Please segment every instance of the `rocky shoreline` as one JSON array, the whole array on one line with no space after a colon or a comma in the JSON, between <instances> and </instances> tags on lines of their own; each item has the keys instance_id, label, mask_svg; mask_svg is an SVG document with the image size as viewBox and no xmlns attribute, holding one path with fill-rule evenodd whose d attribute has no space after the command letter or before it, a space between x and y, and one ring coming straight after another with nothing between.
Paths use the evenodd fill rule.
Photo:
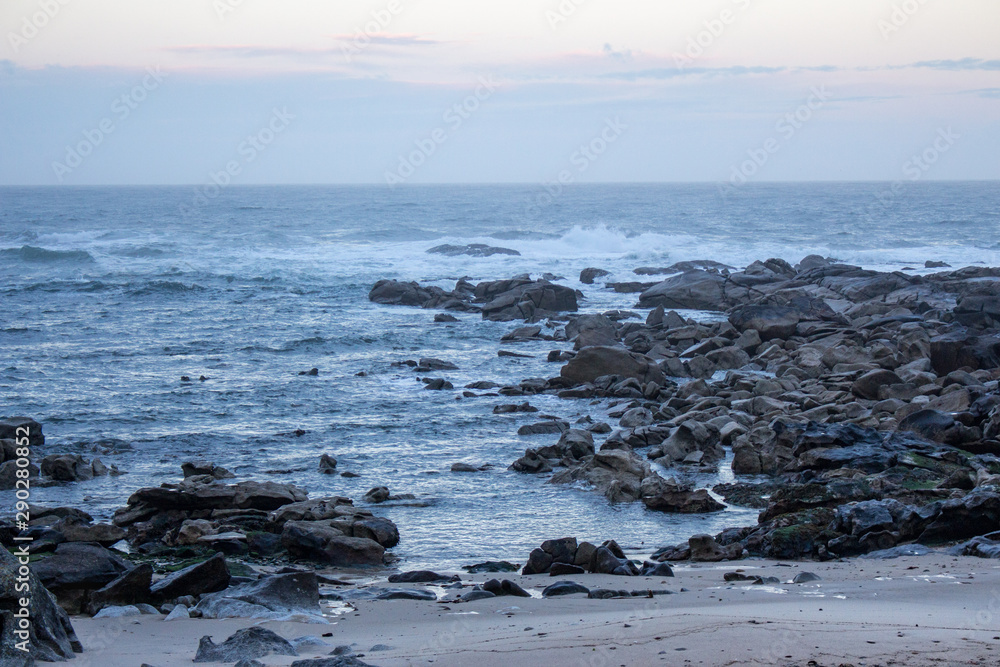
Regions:
<instances>
[{"instance_id":1,"label":"rocky shoreline","mask_svg":"<svg viewBox=\"0 0 1000 667\"><path fill-rule=\"evenodd\" d=\"M710 261L636 269L637 277L666 276L665 280L603 283L616 294L638 293L635 309L580 314L585 295L549 275L473 283L460 279L453 290L390 280L378 281L368 298L378 304L472 313L494 322L524 321L498 341L508 357L526 340L559 343L547 359L559 369L547 378L526 378L517 385L499 386L487 379L457 390L448 379L449 362L427 358L412 363L429 390L454 391L459 399L493 399L495 413L540 413L519 432L553 439L551 444L528 448L509 468L548 484L585 486L615 503L641 503L651 512L695 514L717 512L729 505L761 509L758 523L659 547L645 562L630 559L610 534L601 545L555 535L526 556L523 567L501 562L470 566L470 571L558 576L673 577L672 564L769 559L829 561L858 556L887 558L933 552L985 558L1000 558L1000 269L975 267L927 275L875 272L811 255L795 266L774 258L739 271ZM31 507L31 526L21 533L10 516L0 521L0 542L13 549L16 534L32 537L33 585L52 594L38 597L37 659L67 658L82 649L66 613L104 618L160 613L168 618L246 618L327 622L326 604L401 598L457 604L496 597L554 597L582 593L596 599L668 594L659 588L590 587L567 581L533 594L515 580L423 572L395 574L386 583L424 587L372 587L370 578L394 565L392 550L407 531L342 497L313 498L295 485L242 480L210 462L194 461L182 465L183 480L134 492L110 523L97 523L81 508ZM29 471L36 487L120 472L98 460L52 453ZM220 646L203 639L197 654L255 660L261 644L278 655L299 655L285 638L243 634ZM0 488L12 488L15 470L11 433L28 423L37 446L43 445L42 424L22 418L0 423ZM542 413L530 403L539 394L595 405L607 419L582 418L575 423ZM12 563L4 561L0 589L5 659L20 658L8 651L14 601ZM723 466L731 468L735 482L699 489L696 479ZM579 276L582 284L601 284L609 273L591 266ZM345 651L321 664L366 664ZM365 497L373 505L392 496L381 486ZM337 461L324 455L319 469L333 472ZM677 311L711 311L696 320ZM445 311L433 320L455 323Z\"/></svg>"}]
</instances>

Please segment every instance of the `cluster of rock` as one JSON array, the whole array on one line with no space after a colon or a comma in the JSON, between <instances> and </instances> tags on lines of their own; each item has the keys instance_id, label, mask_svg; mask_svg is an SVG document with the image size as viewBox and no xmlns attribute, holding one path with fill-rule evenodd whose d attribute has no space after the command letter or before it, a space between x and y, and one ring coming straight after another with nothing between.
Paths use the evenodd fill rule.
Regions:
<instances>
[{"instance_id":1,"label":"cluster of rock","mask_svg":"<svg viewBox=\"0 0 1000 667\"><path fill-rule=\"evenodd\" d=\"M669 468L682 480L689 471L715 469L731 449L736 475L768 475L772 480L715 487L728 502L763 508L758 526L728 530L715 538L723 556L830 557L866 553L916 541L928 543L982 536L1000 529L1000 455L1000 269L974 267L923 276L872 271L811 255L795 266L779 259L755 262L742 271L707 262L636 271L641 275L676 273L655 284L638 284L638 308L651 309L645 318L626 311L581 315L548 314L547 335L538 324L505 335L505 344L533 340L572 341L574 350L553 350L548 360L565 364L556 378L529 378L496 391L503 396L555 395L567 399L605 399L618 426L598 448L592 437L608 427L583 421L577 429L556 418L522 428L522 434L559 433L557 444L530 448L512 467L524 473L553 473L551 482L587 482L616 502L640 500L652 508L670 511L711 511L723 507L704 489L696 491L662 473ZM723 312L702 322L679 315L673 308ZM590 284L607 273L587 268L580 280ZM689 545L663 550L671 557L692 553ZM968 550L989 552L990 542L984 537ZM616 283L606 285L622 293L631 289Z\"/></svg>"},{"instance_id":2,"label":"cluster of rock","mask_svg":"<svg viewBox=\"0 0 1000 667\"><path fill-rule=\"evenodd\" d=\"M484 319L495 321L526 320L539 320L564 312L577 310L579 293L575 290L554 283L547 279L533 280L527 274L507 280L484 282L475 285L460 279L451 293L435 286L424 287L414 282L409 283L393 280L379 280L368 295L372 302L389 305L401 305L471 312L481 312Z\"/></svg>"},{"instance_id":3,"label":"cluster of rock","mask_svg":"<svg viewBox=\"0 0 1000 667\"><path fill-rule=\"evenodd\" d=\"M619 545L613 540L609 540L598 546L588 542L580 542L575 538L562 538L543 542L540 547L532 551L522 571L522 575L548 574L552 576L561 576L587 573L626 576L674 576L671 568L665 563L638 563L627 558Z\"/></svg>"},{"instance_id":4,"label":"cluster of rock","mask_svg":"<svg viewBox=\"0 0 1000 667\"><path fill-rule=\"evenodd\" d=\"M185 479L180 483L140 489L128 499L128 506L116 511L113 524L126 530L126 538L139 552L152 555L176 554L178 549L197 547L230 555L254 554L263 557L286 557L345 567L383 565L386 550L399 544L399 532L389 519L374 516L369 510L355 507L350 499L341 497L309 499L306 492L290 484L248 481L231 484L224 482L231 474L207 461L183 465Z\"/></svg>"},{"instance_id":5,"label":"cluster of rock","mask_svg":"<svg viewBox=\"0 0 1000 667\"><path fill-rule=\"evenodd\" d=\"M99 458L89 460L78 454L50 454L42 457L40 468L29 457L17 457L17 438L24 433L25 428L29 434L29 450L34 457L45 441L41 424L30 418L24 417L17 417L0 422L0 486L0 490L10 490L15 488L18 472L22 467L18 463L19 458L28 463L23 466L32 487L45 487L67 482L85 481L109 475L116 476L123 474L115 465L105 466Z\"/></svg>"}]
</instances>

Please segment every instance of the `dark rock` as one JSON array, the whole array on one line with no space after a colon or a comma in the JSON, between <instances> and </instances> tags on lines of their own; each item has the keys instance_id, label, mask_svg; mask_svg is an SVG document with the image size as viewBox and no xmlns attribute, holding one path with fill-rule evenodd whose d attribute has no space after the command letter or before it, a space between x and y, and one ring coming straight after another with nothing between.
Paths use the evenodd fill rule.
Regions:
<instances>
[{"instance_id":1,"label":"dark rock","mask_svg":"<svg viewBox=\"0 0 1000 667\"><path fill-rule=\"evenodd\" d=\"M793 308L776 306L753 305L738 307L729 314L729 322L739 331L756 330L761 340L766 341L777 339L785 340L795 334L797 326L801 319L799 311Z\"/></svg>"},{"instance_id":2,"label":"dark rock","mask_svg":"<svg viewBox=\"0 0 1000 667\"><path fill-rule=\"evenodd\" d=\"M162 601L168 601L181 596L190 595L196 596L223 590L229 585L231 577L224 555L217 554L205 561L180 570L153 584L150 589L153 598Z\"/></svg>"},{"instance_id":3,"label":"dark rock","mask_svg":"<svg viewBox=\"0 0 1000 667\"><path fill-rule=\"evenodd\" d=\"M852 390L855 395L870 400L879 400L879 389L884 386L901 384L904 381L895 373L891 371L882 369L868 372L856 380L852 386Z\"/></svg>"},{"instance_id":4,"label":"dark rock","mask_svg":"<svg viewBox=\"0 0 1000 667\"><path fill-rule=\"evenodd\" d=\"M534 549L529 556L528 560L521 573L523 575L529 575L542 574L547 572L554 561L553 557L541 549Z\"/></svg>"},{"instance_id":5,"label":"dark rock","mask_svg":"<svg viewBox=\"0 0 1000 667\"><path fill-rule=\"evenodd\" d=\"M638 307L643 308L653 308L660 306L669 309L724 310L726 305L723 289L725 278L721 275L700 270L693 270L672 277L642 292Z\"/></svg>"},{"instance_id":6,"label":"dark rock","mask_svg":"<svg viewBox=\"0 0 1000 667\"><path fill-rule=\"evenodd\" d=\"M445 313L439 313L435 315L434 320L435 323L450 323L459 322L460 320L452 315Z\"/></svg>"},{"instance_id":7,"label":"dark rock","mask_svg":"<svg viewBox=\"0 0 1000 667\"><path fill-rule=\"evenodd\" d=\"M627 378L633 378L642 383L653 382L661 385L665 379L663 373L653 360L646 356L630 352L622 348L602 346L584 348L562 368L561 375L564 379L575 384L591 383L599 377L609 375L616 375Z\"/></svg>"},{"instance_id":8,"label":"dark rock","mask_svg":"<svg viewBox=\"0 0 1000 667\"><path fill-rule=\"evenodd\" d=\"M100 589L116 579L130 567L126 562L111 552L96 544L78 543L63 543L58 546L53 555L32 564L32 570L45 587L56 593L71 589L82 589L89 590Z\"/></svg>"},{"instance_id":9,"label":"dark rock","mask_svg":"<svg viewBox=\"0 0 1000 667\"><path fill-rule=\"evenodd\" d=\"M390 583L426 583L448 581L454 581L458 578L454 576L444 575L431 571L411 571L392 575L387 578Z\"/></svg>"},{"instance_id":10,"label":"dark rock","mask_svg":"<svg viewBox=\"0 0 1000 667\"><path fill-rule=\"evenodd\" d=\"M584 574L585 572L584 568L572 564L556 562L550 566L549 571L550 576L562 576Z\"/></svg>"},{"instance_id":11,"label":"dark rock","mask_svg":"<svg viewBox=\"0 0 1000 667\"><path fill-rule=\"evenodd\" d=\"M462 595L460 599L464 602L470 602L485 599L490 599L497 596L493 593L482 589L476 588L469 592Z\"/></svg>"},{"instance_id":12,"label":"dark rock","mask_svg":"<svg viewBox=\"0 0 1000 667\"><path fill-rule=\"evenodd\" d=\"M391 494L387 487L374 487L367 492L364 496L365 501L375 504L379 504L385 502L390 498Z\"/></svg>"},{"instance_id":13,"label":"dark rock","mask_svg":"<svg viewBox=\"0 0 1000 667\"><path fill-rule=\"evenodd\" d=\"M83 648L76 636L69 617L46 589L32 570L25 566L30 600L28 611L31 620L27 636L30 659L20 664L31 665L34 660L50 662L56 662L73 659L75 653L82 652ZM24 584L18 581L20 564L16 556L0 546L0 663L14 666L26 656L13 645L26 639L13 634L17 628L15 614L21 613L20 599L25 597L25 592L17 589Z\"/></svg>"},{"instance_id":14,"label":"dark rock","mask_svg":"<svg viewBox=\"0 0 1000 667\"><path fill-rule=\"evenodd\" d=\"M673 577L674 575L673 571L669 564L665 562L657 563L647 562L643 564L641 576L658 577Z\"/></svg>"},{"instance_id":15,"label":"dark rock","mask_svg":"<svg viewBox=\"0 0 1000 667\"><path fill-rule=\"evenodd\" d=\"M299 656L294 647L286 640L272 631L259 627L252 627L239 630L219 645L215 644L210 636L202 636L194 661L195 663L212 662L221 662L232 663L242 660L251 660L271 655Z\"/></svg>"},{"instance_id":16,"label":"dark rock","mask_svg":"<svg viewBox=\"0 0 1000 667\"><path fill-rule=\"evenodd\" d=\"M598 278L610 275L610 272L597 268L586 268L581 272L579 280L585 284L593 284L596 278Z\"/></svg>"},{"instance_id":17,"label":"dark rock","mask_svg":"<svg viewBox=\"0 0 1000 667\"><path fill-rule=\"evenodd\" d=\"M494 562L490 561L473 565L465 566L461 568L472 574L510 572L516 572L519 566L505 561Z\"/></svg>"},{"instance_id":18,"label":"dark rock","mask_svg":"<svg viewBox=\"0 0 1000 667\"><path fill-rule=\"evenodd\" d=\"M337 460L328 454L323 454L320 458L318 469L320 473L327 474L335 474L337 464Z\"/></svg>"},{"instance_id":19,"label":"dark rock","mask_svg":"<svg viewBox=\"0 0 1000 667\"><path fill-rule=\"evenodd\" d=\"M579 594L589 594L589 589L581 585L571 581L561 581L553 584L545 588L542 593L543 598L553 597L566 595Z\"/></svg>"},{"instance_id":20,"label":"dark rock","mask_svg":"<svg viewBox=\"0 0 1000 667\"><path fill-rule=\"evenodd\" d=\"M303 614L319 617L323 615L319 603L319 592L317 575L312 572L297 572L263 577L257 580L230 587L222 591L204 595L196 608L204 618L223 618L244 615L255 606L259 612L255 617L269 617L268 612L279 615L292 614Z\"/></svg>"},{"instance_id":21,"label":"dark rock","mask_svg":"<svg viewBox=\"0 0 1000 667\"><path fill-rule=\"evenodd\" d=\"M86 611L93 615L108 606L122 606L146 603L151 599L151 587L153 572L152 566L147 563L143 563L126 572L102 588L91 593Z\"/></svg>"},{"instance_id":22,"label":"dark rock","mask_svg":"<svg viewBox=\"0 0 1000 667\"><path fill-rule=\"evenodd\" d=\"M820 576L813 573L804 571L799 573L793 578L792 583L798 584L806 583L823 580Z\"/></svg>"},{"instance_id":23,"label":"dark rock","mask_svg":"<svg viewBox=\"0 0 1000 667\"><path fill-rule=\"evenodd\" d=\"M421 306L432 298L432 293L428 290L419 286L416 282L406 283L393 280L380 280L374 286L369 294L369 300L376 303L391 305Z\"/></svg>"},{"instance_id":24,"label":"dark rock","mask_svg":"<svg viewBox=\"0 0 1000 667\"><path fill-rule=\"evenodd\" d=\"M485 244L474 243L461 246L445 244L430 248L425 252L433 254L439 254L452 257L462 255L474 257L487 257L498 254L513 256L520 256L521 253L515 250L506 248L489 246Z\"/></svg>"},{"instance_id":25,"label":"dark rock","mask_svg":"<svg viewBox=\"0 0 1000 667\"><path fill-rule=\"evenodd\" d=\"M690 558L692 561L705 562L716 562L727 558L727 551L721 547L712 536L703 534L693 536L689 538Z\"/></svg>"},{"instance_id":26,"label":"dark rock","mask_svg":"<svg viewBox=\"0 0 1000 667\"><path fill-rule=\"evenodd\" d=\"M340 531L321 521L288 521L282 530L282 544L292 557L302 558L341 567L368 566L379 566L383 564L385 548L373 539L346 536Z\"/></svg>"}]
</instances>

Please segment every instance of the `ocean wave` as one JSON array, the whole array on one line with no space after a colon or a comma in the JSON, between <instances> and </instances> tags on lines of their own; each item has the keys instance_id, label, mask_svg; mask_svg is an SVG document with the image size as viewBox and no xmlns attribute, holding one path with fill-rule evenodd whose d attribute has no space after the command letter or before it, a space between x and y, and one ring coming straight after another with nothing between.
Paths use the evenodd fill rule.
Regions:
<instances>
[{"instance_id":1,"label":"ocean wave","mask_svg":"<svg viewBox=\"0 0 1000 667\"><path fill-rule=\"evenodd\" d=\"M54 250L35 246L25 245L18 248L9 248L0 250L0 256L16 259L26 262L55 262L78 263L93 263L94 259L88 252L81 250Z\"/></svg>"}]
</instances>

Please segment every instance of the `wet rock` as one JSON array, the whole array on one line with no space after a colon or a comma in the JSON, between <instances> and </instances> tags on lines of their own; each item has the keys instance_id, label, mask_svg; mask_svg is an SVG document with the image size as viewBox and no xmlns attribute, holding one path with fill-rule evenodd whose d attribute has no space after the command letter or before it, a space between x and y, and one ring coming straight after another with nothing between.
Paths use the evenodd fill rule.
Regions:
<instances>
[{"instance_id":1,"label":"wet rock","mask_svg":"<svg viewBox=\"0 0 1000 667\"><path fill-rule=\"evenodd\" d=\"M579 281L585 284L593 284L597 278L604 277L610 275L610 272L597 268L589 267L591 268L586 268L580 273Z\"/></svg>"},{"instance_id":2,"label":"wet rock","mask_svg":"<svg viewBox=\"0 0 1000 667\"><path fill-rule=\"evenodd\" d=\"M261 627L252 627L239 630L219 645L215 644L210 636L201 637L194 663L215 662L233 663L242 660L252 660L270 655L298 656L297 652L289 642L274 632Z\"/></svg>"},{"instance_id":3,"label":"wet rock","mask_svg":"<svg viewBox=\"0 0 1000 667\"><path fill-rule=\"evenodd\" d=\"M375 504L380 504L386 501L390 498L391 494L387 487L374 487L367 492L364 497L365 501Z\"/></svg>"},{"instance_id":4,"label":"wet rock","mask_svg":"<svg viewBox=\"0 0 1000 667\"><path fill-rule=\"evenodd\" d=\"M185 478L206 475L213 477L215 479L228 479L236 477L226 469L211 462L205 461L183 462L181 468Z\"/></svg>"},{"instance_id":5,"label":"wet rock","mask_svg":"<svg viewBox=\"0 0 1000 667\"><path fill-rule=\"evenodd\" d=\"M224 590L229 584L231 577L224 555L218 554L201 563L195 564L178 571L155 583L149 588L153 598L162 601L170 600L187 595L195 596Z\"/></svg>"},{"instance_id":6,"label":"wet rock","mask_svg":"<svg viewBox=\"0 0 1000 667\"><path fill-rule=\"evenodd\" d=\"M392 575L387 578L390 583L425 583L455 581L459 579L457 576L444 575L431 571L422 570L420 571L411 571Z\"/></svg>"},{"instance_id":7,"label":"wet rock","mask_svg":"<svg viewBox=\"0 0 1000 667\"><path fill-rule=\"evenodd\" d=\"M289 521L284 526L282 533L282 544L292 557L306 559L341 567L370 566L379 566L383 564L385 548L373 539L350 537L330 525L328 521Z\"/></svg>"},{"instance_id":8,"label":"wet rock","mask_svg":"<svg viewBox=\"0 0 1000 667\"><path fill-rule=\"evenodd\" d=\"M483 257L488 257L499 254L499 255L520 256L518 251L509 248L495 247L484 244L475 243L460 246L446 244L433 247L425 252L432 254L438 254L451 257L458 256Z\"/></svg>"},{"instance_id":9,"label":"wet rock","mask_svg":"<svg viewBox=\"0 0 1000 667\"><path fill-rule=\"evenodd\" d=\"M808 583L823 580L820 576L815 574L811 572L804 571L799 573L793 578L792 583L797 584Z\"/></svg>"},{"instance_id":10,"label":"wet rock","mask_svg":"<svg viewBox=\"0 0 1000 667\"><path fill-rule=\"evenodd\" d=\"M376 303L390 305L421 306L432 298L433 294L428 290L423 288L416 282L407 283L394 280L379 280L369 293L369 300Z\"/></svg>"},{"instance_id":11,"label":"wet rock","mask_svg":"<svg viewBox=\"0 0 1000 667\"><path fill-rule=\"evenodd\" d=\"M643 504L651 510L664 512L689 514L722 511L726 507L711 497L706 489L693 490L687 489L672 480L667 480L655 475L643 480L640 491Z\"/></svg>"},{"instance_id":12,"label":"wet rock","mask_svg":"<svg viewBox=\"0 0 1000 667\"><path fill-rule=\"evenodd\" d=\"M470 574L490 573L511 572L516 572L518 569L518 565L504 561L489 561L487 562L461 567Z\"/></svg>"},{"instance_id":13,"label":"wet rock","mask_svg":"<svg viewBox=\"0 0 1000 667\"><path fill-rule=\"evenodd\" d=\"M549 420L545 421L524 425L519 428L517 432L518 435L535 435L560 434L569 429L569 423L561 420Z\"/></svg>"},{"instance_id":14,"label":"wet rock","mask_svg":"<svg viewBox=\"0 0 1000 667\"><path fill-rule=\"evenodd\" d=\"M21 417L12 417L4 420L0 420L0 440L10 440L16 442L18 438L25 437L25 431L27 431L28 443L29 447L33 450L43 445L45 441L43 433L43 426L32 418L20 416Z\"/></svg>"},{"instance_id":15,"label":"wet rock","mask_svg":"<svg viewBox=\"0 0 1000 667\"><path fill-rule=\"evenodd\" d=\"M335 474L337 464L337 460L328 454L323 454L320 458L318 469L321 474Z\"/></svg>"},{"instance_id":16,"label":"wet rock","mask_svg":"<svg viewBox=\"0 0 1000 667\"><path fill-rule=\"evenodd\" d=\"M66 604L69 611L78 612L83 599L74 592L100 589L116 579L130 567L126 562L111 552L98 545L82 543L63 543L58 546L53 555L32 564L32 570L45 587L57 596L62 604Z\"/></svg>"},{"instance_id":17,"label":"wet rock","mask_svg":"<svg viewBox=\"0 0 1000 667\"><path fill-rule=\"evenodd\" d=\"M445 313L439 313L435 315L434 320L435 323L453 323L461 321L452 315Z\"/></svg>"},{"instance_id":18,"label":"wet rock","mask_svg":"<svg viewBox=\"0 0 1000 667\"><path fill-rule=\"evenodd\" d=\"M490 599L497 596L493 593L477 587L476 589L462 595L460 599L464 602L471 602L484 599Z\"/></svg>"},{"instance_id":19,"label":"wet rock","mask_svg":"<svg viewBox=\"0 0 1000 667\"><path fill-rule=\"evenodd\" d=\"M450 390L454 389L454 385L450 382L441 378L432 379L430 378L424 378L425 390L439 391L444 390Z\"/></svg>"},{"instance_id":20,"label":"wet rock","mask_svg":"<svg viewBox=\"0 0 1000 667\"><path fill-rule=\"evenodd\" d=\"M61 454L63 455L50 455L43 458L40 468L41 474L56 481L65 482L85 481L101 475L94 472L103 469L103 474L107 474L107 470L99 460L89 461L78 455Z\"/></svg>"},{"instance_id":21,"label":"wet rock","mask_svg":"<svg viewBox=\"0 0 1000 667\"><path fill-rule=\"evenodd\" d=\"M543 598L553 597L576 594L589 594L590 590L584 586L571 581L561 581L553 584L545 588L542 593Z\"/></svg>"}]
</instances>

